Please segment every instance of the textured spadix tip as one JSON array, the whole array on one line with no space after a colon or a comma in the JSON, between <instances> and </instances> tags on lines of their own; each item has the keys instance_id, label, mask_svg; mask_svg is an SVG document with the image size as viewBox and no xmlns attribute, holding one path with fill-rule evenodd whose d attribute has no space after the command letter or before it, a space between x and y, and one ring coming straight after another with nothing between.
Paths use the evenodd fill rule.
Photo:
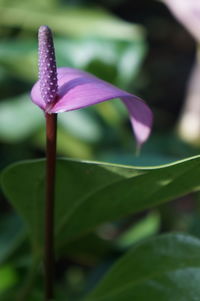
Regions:
<instances>
[{"instance_id":1,"label":"textured spadix tip","mask_svg":"<svg viewBox=\"0 0 200 301\"><path fill-rule=\"evenodd\" d=\"M50 31L51 32L50 28L46 25L41 25L39 28L39 33L49 32Z\"/></svg>"},{"instance_id":2,"label":"textured spadix tip","mask_svg":"<svg viewBox=\"0 0 200 301\"><path fill-rule=\"evenodd\" d=\"M46 104L50 104L53 103L56 97L57 93L58 86L57 81L57 72L55 54L53 40L52 33L49 27L45 25L41 25L39 29L38 33L39 51L38 49L39 59L39 75L40 89L42 98Z\"/></svg>"}]
</instances>

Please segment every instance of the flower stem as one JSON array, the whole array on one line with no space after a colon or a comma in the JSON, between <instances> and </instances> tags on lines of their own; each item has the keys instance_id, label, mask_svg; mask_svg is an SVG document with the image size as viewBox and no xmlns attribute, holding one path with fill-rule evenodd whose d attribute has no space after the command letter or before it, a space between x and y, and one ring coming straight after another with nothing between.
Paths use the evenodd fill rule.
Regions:
<instances>
[{"instance_id":1,"label":"flower stem","mask_svg":"<svg viewBox=\"0 0 200 301\"><path fill-rule=\"evenodd\" d=\"M45 212L45 257L44 261L45 275L45 301L51 301L54 297L54 239L54 210L55 188L55 184L56 162L56 144L57 122L57 114L50 114L46 113L46 189Z\"/></svg>"}]
</instances>

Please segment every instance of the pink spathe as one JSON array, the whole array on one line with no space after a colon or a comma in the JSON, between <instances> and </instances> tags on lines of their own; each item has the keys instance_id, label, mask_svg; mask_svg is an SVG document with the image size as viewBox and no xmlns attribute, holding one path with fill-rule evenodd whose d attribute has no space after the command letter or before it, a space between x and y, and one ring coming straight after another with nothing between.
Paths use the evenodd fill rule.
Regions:
<instances>
[{"instance_id":1,"label":"pink spathe","mask_svg":"<svg viewBox=\"0 0 200 301\"><path fill-rule=\"evenodd\" d=\"M137 146L140 147L147 139L150 133L152 125L152 113L148 106L139 98L112 85L88 73L77 69L64 67L60 68L56 68L56 63L53 39L52 33L49 27L43 24L39 29L38 35L39 47L38 51L39 57L39 79L33 87L31 93L31 97L32 101L48 114L65 112L79 109L115 98L119 98L123 101L129 112L131 122L137 142Z\"/></svg>"},{"instance_id":2,"label":"pink spathe","mask_svg":"<svg viewBox=\"0 0 200 301\"><path fill-rule=\"evenodd\" d=\"M134 131L138 146L139 146L145 142L149 136L152 125L152 113L148 106L139 98L112 85L86 72L77 69L61 67L57 69L58 81L58 87L57 96L54 102L50 104L45 102L44 101L41 95L39 80L33 87L31 93L31 98L33 102L46 112L51 113L60 113L79 109L115 98L119 98L123 101L129 112L131 123Z\"/></svg>"},{"instance_id":3,"label":"pink spathe","mask_svg":"<svg viewBox=\"0 0 200 301\"><path fill-rule=\"evenodd\" d=\"M185 27L192 35L197 41L200 41L200 0L160 0L162 1L166 4L174 15Z\"/></svg>"}]
</instances>

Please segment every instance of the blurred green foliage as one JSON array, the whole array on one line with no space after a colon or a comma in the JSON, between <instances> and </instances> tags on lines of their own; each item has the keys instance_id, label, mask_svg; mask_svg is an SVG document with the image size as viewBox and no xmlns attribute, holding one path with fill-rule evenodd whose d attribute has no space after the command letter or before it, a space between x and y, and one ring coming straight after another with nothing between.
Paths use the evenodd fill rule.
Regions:
<instances>
[{"instance_id":1,"label":"blurred green foliage","mask_svg":"<svg viewBox=\"0 0 200 301\"><path fill-rule=\"evenodd\" d=\"M135 156L133 139L126 111L120 101L107 102L83 110L59 114L58 137L58 155L75 158L101 160L117 163L147 166L172 162L178 159L197 154L200 150L187 145L177 138L174 129L178 101L177 90L183 92L184 67L189 65L187 55L192 47L184 39L177 28L172 31L171 19L157 1L138 1L132 2L117 0L102 1L70 0L0 0L0 166L23 159L43 157L45 144L44 118L42 112L31 103L29 95L32 86L37 79L37 29L42 24L48 24L54 32L56 53L58 66L66 66L83 69L128 91L142 95L150 101L155 113L155 125L153 135L143 148L140 156ZM199 242L192 237L175 235L163 236L139 243L137 242L164 231L186 231L198 236L200 232L199 209L194 213L194 206L200 203L195 193L169 205L161 203L189 192L199 189L199 158L159 169L132 168L128 169L121 166L94 164L61 160L58 167L61 177L57 215L59 233L56 272L56 301L68 300L72 301L81 300L97 285L92 295L103 300L117 300L118 293L114 292L116 277L120 276L120 289L124 290L124 283L128 281L135 290L126 290L126 297L119 295L120 300L147 300L140 292L149 292L149 300L179 301L187 295L187 301L193 301L199 293L198 283L199 273ZM5 301L41 301L43 296L41 253L43 188L43 161L32 163L23 163L10 168L4 183L5 197L1 194L0 207L0 300ZM32 235L31 239L38 252L33 252L29 242L28 228L11 209L7 201L11 202L28 222ZM155 278L151 274L159 257L162 262L162 271L158 269ZM98 286L98 282L114 262L122 257ZM155 211L148 210L156 204L161 204ZM126 21L141 21L145 26ZM139 10L130 9L132 5L143 8ZM166 293L165 285L171 287ZM173 296L169 291L178 292ZM123 17L119 19L114 12ZM108 289L101 293L104 286ZM181 256L175 258L176 252ZM135 279L140 279L140 285ZM152 15L154 8L156 13ZM107 11L112 9L113 13Z\"/></svg>"},{"instance_id":2,"label":"blurred green foliage","mask_svg":"<svg viewBox=\"0 0 200 301\"><path fill-rule=\"evenodd\" d=\"M33 106L28 98L24 93L30 91L31 86L37 78L37 49L36 32L39 25L45 23L52 27L56 37L55 42L57 61L58 66L66 66L83 69L92 73L123 88L130 86L133 78L137 73L146 52L146 45L143 29L136 25L129 24L118 19L99 9L90 9L62 7L56 2L22 2L15 7L14 3L4 2L0 5L0 11L2 15L1 21L4 26L8 26L6 22L9 18L6 14L12 14L12 21L10 26L17 26L16 33L12 33L12 27L6 36L2 36L0 51L0 70L2 75L0 79L2 83L9 77L13 80L10 84L14 87L13 82L18 81L22 91L14 89L6 100L6 91L1 103L0 134L1 141L13 143L33 137L33 144L43 149L42 114ZM61 115L58 143L58 150L63 154L78 157L89 158L93 156L94 147L102 142L108 126L116 125L116 117L118 126L127 118L125 114L121 114L122 108L109 103L100 105L93 109ZM25 113L27 117L26 121L22 117ZM31 110L35 114L28 115ZM29 18L23 16L28 14ZM17 127L12 125L17 123ZM24 94L19 95L20 91Z\"/></svg>"},{"instance_id":3,"label":"blurred green foliage","mask_svg":"<svg viewBox=\"0 0 200 301\"><path fill-rule=\"evenodd\" d=\"M17 1L0 1L0 101L0 133L2 166L19 159L43 155L45 143L43 113L31 103L29 95L31 87L37 79L37 29L42 24L48 24L54 31L57 62L58 66L66 66L83 69L123 88L131 87L132 80L137 74L147 49L143 27L125 22L113 16L101 8L96 8L69 6L58 1ZM97 150L103 142L105 146L111 139L104 134L109 132L110 138L114 134L111 142L120 145L120 139L115 132L117 127L123 127L127 118L124 108L117 103L106 103L86 110L70 112L59 116L58 139L58 153L72 157L91 158L97 156ZM0 295L4 301L12 299L18 301L26 300L28 294L28 299L34 301L42 299L41 281L36 280L34 275L41 274L41 269L32 269L29 247L24 227L15 214L11 214L5 210L6 214L0 225L0 260L2 264L0 274L4 279L4 283L1 279ZM76 241L67 248L62 248L62 255L80 261L82 265L87 262L93 265L100 261L102 256L111 250L110 244L97 236L88 236L85 248L82 242ZM79 276L81 268L72 266L66 277L66 283L61 282L57 294L61 301L67 294L63 292L63 288L67 286L72 299L83 293L84 289L77 291L78 282L73 271ZM36 281L36 288L32 289L32 281ZM1 216L3 217L5 213L2 211ZM95 251L97 247L99 252Z\"/></svg>"}]
</instances>

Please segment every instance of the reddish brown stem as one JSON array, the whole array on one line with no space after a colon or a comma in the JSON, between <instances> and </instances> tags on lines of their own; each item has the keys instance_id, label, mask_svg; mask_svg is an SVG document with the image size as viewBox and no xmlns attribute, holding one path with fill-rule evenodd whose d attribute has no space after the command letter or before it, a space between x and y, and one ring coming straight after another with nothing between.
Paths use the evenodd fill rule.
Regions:
<instances>
[{"instance_id":1,"label":"reddish brown stem","mask_svg":"<svg viewBox=\"0 0 200 301\"><path fill-rule=\"evenodd\" d=\"M56 144L57 122L57 114L50 114L46 113L46 189L45 212L45 257L44 261L45 271L45 300L48 301L52 300L54 297L54 210L55 188L56 161Z\"/></svg>"}]
</instances>

